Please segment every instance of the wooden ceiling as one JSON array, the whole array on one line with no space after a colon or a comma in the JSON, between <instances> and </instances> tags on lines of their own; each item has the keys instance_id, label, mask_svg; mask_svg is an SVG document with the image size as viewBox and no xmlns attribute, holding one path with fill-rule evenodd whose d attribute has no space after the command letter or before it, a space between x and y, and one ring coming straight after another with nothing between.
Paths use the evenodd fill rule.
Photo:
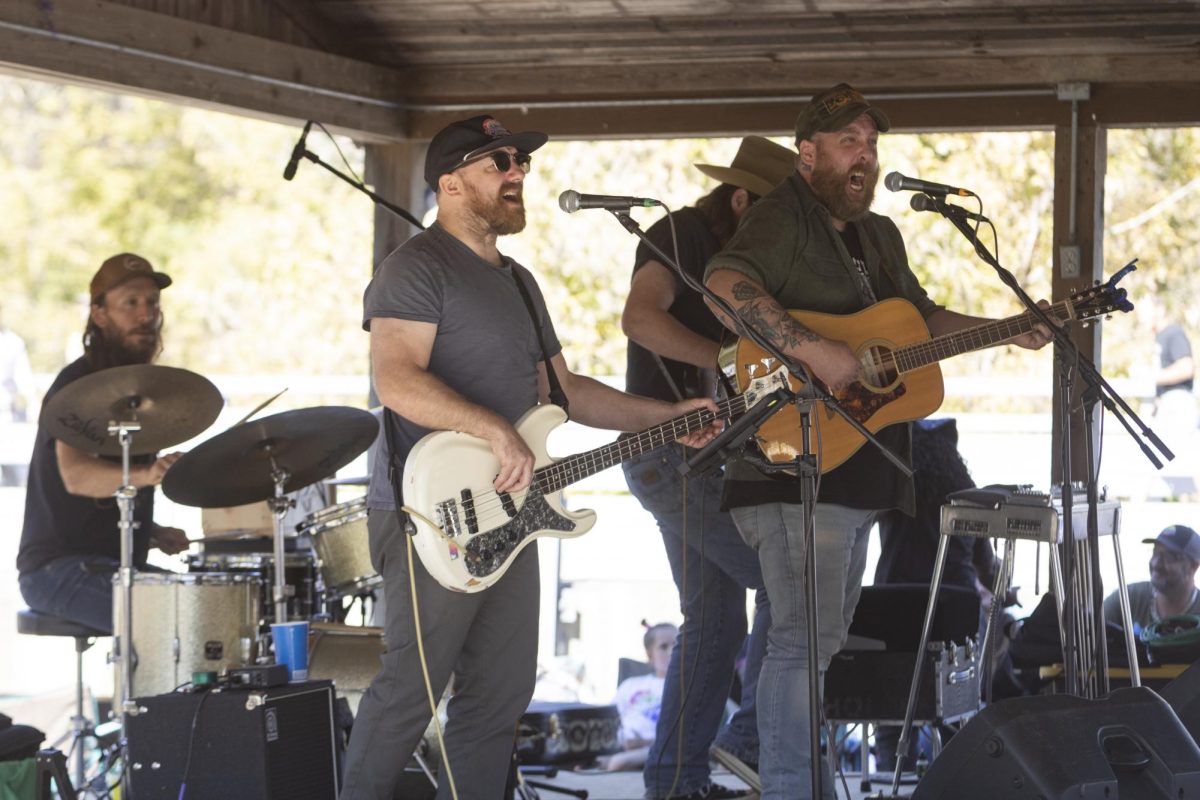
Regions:
<instances>
[{"instance_id":1,"label":"wooden ceiling","mask_svg":"<svg viewBox=\"0 0 1200 800\"><path fill-rule=\"evenodd\" d=\"M1084 113L1113 124L1200 123L1200 1L1146 2L1134 0L600 0L5 0L0 5L0 63L8 70L167 96L288 120L314 117L371 140L421 139L450 119L487 109L562 136L705 134L787 130L799 104L814 91L845 79L875 97L885 97L897 128L1020 127L1060 124L1070 112L1062 98L1082 91Z\"/></svg>"}]
</instances>

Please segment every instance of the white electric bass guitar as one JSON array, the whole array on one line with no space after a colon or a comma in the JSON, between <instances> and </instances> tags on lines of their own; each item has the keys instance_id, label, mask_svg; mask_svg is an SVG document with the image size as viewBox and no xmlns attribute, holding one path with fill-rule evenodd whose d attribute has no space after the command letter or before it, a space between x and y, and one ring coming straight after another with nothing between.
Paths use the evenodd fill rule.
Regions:
<instances>
[{"instance_id":1,"label":"white electric bass guitar","mask_svg":"<svg viewBox=\"0 0 1200 800\"><path fill-rule=\"evenodd\" d=\"M718 404L717 413L703 408L593 450L554 461L546 452L546 441L552 430L566 421L566 414L556 405L540 405L525 413L514 427L535 455L535 469L530 487L517 493L497 492L492 485L500 466L487 441L464 433L445 431L431 433L417 442L408 455L403 474L403 503L421 516L409 515L417 530L412 541L427 571L446 589L470 593L481 591L496 582L505 572L516 554L540 536L575 538L591 529L597 516L590 510L567 511L561 492L566 486L641 454L673 442L710 424L713 420L738 417L777 389L789 386L785 367L770 374L751 381L743 394Z\"/></svg>"}]
</instances>

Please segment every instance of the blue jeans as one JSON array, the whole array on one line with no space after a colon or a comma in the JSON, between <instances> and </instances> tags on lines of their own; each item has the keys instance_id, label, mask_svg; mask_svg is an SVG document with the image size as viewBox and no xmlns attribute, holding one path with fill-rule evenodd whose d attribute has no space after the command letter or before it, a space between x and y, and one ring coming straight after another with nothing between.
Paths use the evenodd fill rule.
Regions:
<instances>
[{"instance_id":1,"label":"blue jeans","mask_svg":"<svg viewBox=\"0 0 1200 800\"><path fill-rule=\"evenodd\" d=\"M757 685L771 619L769 605L757 557L741 538L728 513L720 511L721 478L694 476L685 481L676 468L683 460L683 448L674 446L657 449L622 465L630 490L657 522L680 597L684 620L678 645L673 649L666 677L657 733L647 759L643 777L649 798L665 797L680 770L674 794L683 795L704 789L710 784L709 749L714 743L749 763L758 763L759 743L756 704ZM748 642L741 706L724 729L720 728L734 673L734 662L746 636L746 590L756 590L756 613ZM683 734L681 759L678 737Z\"/></svg>"},{"instance_id":2,"label":"blue jeans","mask_svg":"<svg viewBox=\"0 0 1200 800\"><path fill-rule=\"evenodd\" d=\"M38 568L19 576L19 585L22 596L31 609L69 619L106 632L112 632L113 592L112 579L121 564L116 560L103 556L73 555L54 559Z\"/></svg>"},{"instance_id":3,"label":"blue jeans","mask_svg":"<svg viewBox=\"0 0 1200 800\"><path fill-rule=\"evenodd\" d=\"M762 784L762 800L811 800L811 774L808 679L808 645L806 619L805 545L802 507L797 504L774 503L733 509L732 518L748 544L757 551L768 594L772 599L772 622L758 687L760 751L759 773ZM878 512L819 503L816 507L815 546L817 579L818 643L819 668L823 675L833 654L842 648L860 594L869 533ZM823 793L826 800L834 798L832 777L824 763Z\"/></svg>"}]
</instances>

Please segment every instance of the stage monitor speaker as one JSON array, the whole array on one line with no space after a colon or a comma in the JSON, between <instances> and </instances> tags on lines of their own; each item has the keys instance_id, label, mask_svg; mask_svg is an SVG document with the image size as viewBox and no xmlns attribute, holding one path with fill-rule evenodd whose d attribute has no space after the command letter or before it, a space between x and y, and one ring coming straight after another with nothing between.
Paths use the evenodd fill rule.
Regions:
<instances>
[{"instance_id":1,"label":"stage monitor speaker","mask_svg":"<svg viewBox=\"0 0 1200 800\"><path fill-rule=\"evenodd\" d=\"M174 693L137 698L141 711L129 717L127 726L130 796L142 800L177 800L186 770L186 798L209 798L269 800L335 800L337 793L337 757L333 720L333 687L329 681L312 681L267 689Z\"/></svg>"},{"instance_id":2,"label":"stage monitor speaker","mask_svg":"<svg viewBox=\"0 0 1200 800\"><path fill-rule=\"evenodd\" d=\"M1175 712L1184 726L1195 741L1200 742L1200 661L1191 665L1180 675L1161 689L1160 694Z\"/></svg>"},{"instance_id":3,"label":"stage monitor speaker","mask_svg":"<svg viewBox=\"0 0 1200 800\"><path fill-rule=\"evenodd\" d=\"M1102 700L1092 700L1064 695L1031 696L1004 700L982 711L951 739L932 764L912 795L913 800L1067 800L1177 800L1200 797L1200 751L1166 701L1147 688L1118 689Z\"/></svg>"}]
</instances>

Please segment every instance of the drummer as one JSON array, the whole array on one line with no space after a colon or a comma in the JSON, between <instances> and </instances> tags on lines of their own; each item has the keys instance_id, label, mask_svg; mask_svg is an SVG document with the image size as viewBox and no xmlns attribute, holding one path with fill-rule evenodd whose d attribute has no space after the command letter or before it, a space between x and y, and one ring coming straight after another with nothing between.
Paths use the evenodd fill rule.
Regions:
<instances>
[{"instance_id":1,"label":"drummer","mask_svg":"<svg viewBox=\"0 0 1200 800\"><path fill-rule=\"evenodd\" d=\"M102 631L112 631L112 577L120 564L119 514L114 494L123 481L120 460L96 456L52 437L42 422L39 426L30 463L23 530L17 561L21 594L32 609L77 621ZM160 290L172 284L169 275L156 271L144 257L124 252L105 260L90 282L90 313L83 337L84 355L61 370L46 395L43 404L69 383L110 367L152 363L162 351ZM135 527L133 561L136 568L143 569L151 545L171 555L187 549L189 541L182 530L153 523L153 490L180 454L134 458L129 480L138 490L134 508Z\"/></svg>"}]
</instances>

